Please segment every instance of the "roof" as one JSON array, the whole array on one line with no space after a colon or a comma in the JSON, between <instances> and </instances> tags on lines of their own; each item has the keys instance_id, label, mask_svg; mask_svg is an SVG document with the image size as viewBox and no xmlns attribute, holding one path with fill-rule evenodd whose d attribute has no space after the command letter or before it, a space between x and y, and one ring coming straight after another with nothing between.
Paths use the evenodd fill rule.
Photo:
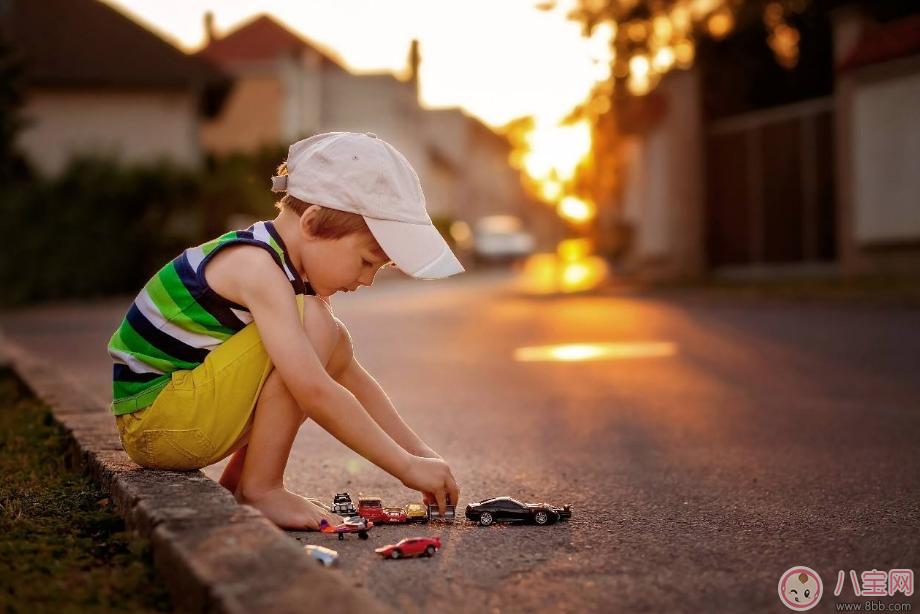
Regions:
<instances>
[{"instance_id":1,"label":"roof","mask_svg":"<svg viewBox=\"0 0 920 614\"><path fill-rule=\"evenodd\" d=\"M185 53L123 14L96 0L6 0L0 3L0 34L10 42L23 62L25 86L89 88L141 88L194 89L203 91L203 111L214 113L233 82L216 67L202 59Z\"/></svg>"},{"instance_id":2,"label":"roof","mask_svg":"<svg viewBox=\"0 0 920 614\"><path fill-rule=\"evenodd\" d=\"M319 49L316 44L289 29L283 24L267 14L261 14L253 19L222 37L210 41L198 54L216 63L223 65L231 63L273 60L283 55L310 50L317 54L325 65L344 70L341 65L327 53Z\"/></svg>"},{"instance_id":3,"label":"roof","mask_svg":"<svg viewBox=\"0 0 920 614\"><path fill-rule=\"evenodd\" d=\"M838 70L844 71L920 53L920 14L889 22L868 25L851 53L838 65Z\"/></svg>"}]
</instances>

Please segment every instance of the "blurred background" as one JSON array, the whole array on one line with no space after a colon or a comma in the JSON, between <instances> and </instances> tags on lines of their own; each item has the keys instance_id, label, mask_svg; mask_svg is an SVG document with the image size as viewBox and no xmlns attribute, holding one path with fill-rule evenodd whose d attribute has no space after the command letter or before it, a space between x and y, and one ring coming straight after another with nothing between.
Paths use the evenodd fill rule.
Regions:
<instances>
[{"instance_id":1,"label":"blurred background","mask_svg":"<svg viewBox=\"0 0 920 614\"><path fill-rule=\"evenodd\" d=\"M330 130L373 131L405 153L420 175L433 219L469 268L515 266L522 290L537 293L581 292L619 282L698 282L702 280L913 276L920 268L920 9L916 2L888 0L516 0L502 3L394 2L147 2L143 0L3 0L0 4L0 181L5 235L0 272L4 304L134 291L168 257L221 232L274 216L268 179L293 140Z\"/></svg>"},{"instance_id":2,"label":"blurred background","mask_svg":"<svg viewBox=\"0 0 920 614\"><path fill-rule=\"evenodd\" d=\"M374 561L357 541L343 542L343 574L399 611L516 611L777 612L777 580L790 565L809 564L829 583L839 571L918 568L920 285L920 2L887 0L392 0L285 1L279 0L0 0L0 325L9 339L43 358L105 406L111 398L111 360L104 348L139 288L157 268L188 246L275 215L269 179L294 140L333 129L374 132L404 152L420 175L432 217L469 272L423 285L386 269L372 288L332 299L353 337L361 362L379 380L409 424L446 458L462 485L462 503L500 495L574 506L572 521L544 529L437 527L446 546L423 574ZM400 484L308 421L293 448L285 481L294 491L329 499L343 490L380 496L391 506L413 501ZM380 527L370 537L382 546L403 529Z\"/></svg>"}]
</instances>

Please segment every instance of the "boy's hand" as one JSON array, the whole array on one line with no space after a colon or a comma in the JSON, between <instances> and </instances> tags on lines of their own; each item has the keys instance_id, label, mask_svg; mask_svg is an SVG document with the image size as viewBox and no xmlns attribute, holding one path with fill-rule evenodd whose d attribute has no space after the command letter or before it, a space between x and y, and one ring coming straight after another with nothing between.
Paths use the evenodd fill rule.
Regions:
<instances>
[{"instance_id":1,"label":"boy's hand","mask_svg":"<svg viewBox=\"0 0 920 614\"><path fill-rule=\"evenodd\" d=\"M445 514L445 506L448 500L455 505L459 502L459 489L449 467L446 462L438 458L426 458L413 456L405 473L401 478L404 485L422 493L426 504L436 501L441 515Z\"/></svg>"}]
</instances>

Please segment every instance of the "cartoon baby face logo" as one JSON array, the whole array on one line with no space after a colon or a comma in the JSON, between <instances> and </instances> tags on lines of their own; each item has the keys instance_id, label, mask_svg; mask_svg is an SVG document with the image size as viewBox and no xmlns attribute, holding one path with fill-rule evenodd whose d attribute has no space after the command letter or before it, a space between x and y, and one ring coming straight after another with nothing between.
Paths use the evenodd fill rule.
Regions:
<instances>
[{"instance_id":1,"label":"cartoon baby face logo","mask_svg":"<svg viewBox=\"0 0 920 614\"><path fill-rule=\"evenodd\" d=\"M810 568L802 566L795 566L783 573L778 584L778 592L782 603L791 610L802 611L811 609L819 602L823 592L823 584L818 574Z\"/></svg>"}]
</instances>

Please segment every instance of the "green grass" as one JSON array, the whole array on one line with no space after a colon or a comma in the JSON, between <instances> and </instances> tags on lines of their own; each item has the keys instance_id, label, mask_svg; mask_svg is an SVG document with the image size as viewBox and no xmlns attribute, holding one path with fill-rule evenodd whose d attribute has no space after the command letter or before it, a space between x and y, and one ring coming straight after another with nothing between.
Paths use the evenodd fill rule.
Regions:
<instances>
[{"instance_id":1,"label":"green grass","mask_svg":"<svg viewBox=\"0 0 920 614\"><path fill-rule=\"evenodd\" d=\"M126 531L123 521L113 510L105 492L85 476L70 469L66 462L66 437L54 423L48 408L38 402L9 370L0 369L0 612L156 612L171 611L172 607L162 582L154 572L148 542Z\"/></svg>"}]
</instances>

